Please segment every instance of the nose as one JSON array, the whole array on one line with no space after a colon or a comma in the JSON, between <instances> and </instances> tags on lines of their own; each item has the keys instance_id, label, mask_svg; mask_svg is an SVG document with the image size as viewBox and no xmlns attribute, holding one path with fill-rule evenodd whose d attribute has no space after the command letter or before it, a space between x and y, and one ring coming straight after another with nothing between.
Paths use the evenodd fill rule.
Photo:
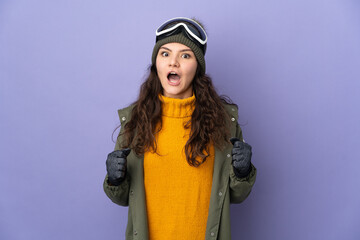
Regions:
<instances>
[{"instance_id":1,"label":"nose","mask_svg":"<svg viewBox=\"0 0 360 240\"><path fill-rule=\"evenodd\" d=\"M169 66L171 66L178 67L179 66L179 62L177 58L177 56L174 56L174 55L170 57L169 62Z\"/></svg>"}]
</instances>

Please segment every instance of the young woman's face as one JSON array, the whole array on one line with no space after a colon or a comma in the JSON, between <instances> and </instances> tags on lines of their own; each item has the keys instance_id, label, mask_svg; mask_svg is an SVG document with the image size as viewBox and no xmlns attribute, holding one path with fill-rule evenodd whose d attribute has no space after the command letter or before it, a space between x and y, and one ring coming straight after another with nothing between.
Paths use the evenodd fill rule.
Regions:
<instances>
[{"instance_id":1,"label":"young woman's face","mask_svg":"<svg viewBox=\"0 0 360 240\"><path fill-rule=\"evenodd\" d=\"M164 45L160 48L156 59L156 63L157 73L161 83L163 90L163 95L167 97L176 98L181 98L179 99L187 98L192 96L192 82L194 78L196 72L197 66L197 61L195 56L193 52L190 48L185 45L178 43L169 43Z\"/></svg>"}]
</instances>

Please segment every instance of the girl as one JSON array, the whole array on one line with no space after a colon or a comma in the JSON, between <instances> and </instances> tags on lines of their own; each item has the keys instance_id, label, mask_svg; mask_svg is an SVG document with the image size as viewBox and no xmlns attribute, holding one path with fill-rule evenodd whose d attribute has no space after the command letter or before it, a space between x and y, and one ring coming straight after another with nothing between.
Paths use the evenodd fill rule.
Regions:
<instances>
[{"instance_id":1,"label":"girl","mask_svg":"<svg viewBox=\"0 0 360 240\"><path fill-rule=\"evenodd\" d=\"M129 206L128 222L126 230L126 239L153 239L157 240L190 239L230 239L230 203L241 203L249 194L256 179L256 169L251 162L251 146L244 142L241 129L237 121L237 107L219 96L214 89L211 78L205 74L206 68L204 56L206 52L207 40L206 32L198 22L192 19L181 17L168 20L156 30L156 43L153 50L151 67L149 75L141 87L139 97L134 104L118 111L122 127L114 151L109 154L106 161L107 171L103 186L106 194L114 203L124 206Z\"/></svg>"}]
</instances>

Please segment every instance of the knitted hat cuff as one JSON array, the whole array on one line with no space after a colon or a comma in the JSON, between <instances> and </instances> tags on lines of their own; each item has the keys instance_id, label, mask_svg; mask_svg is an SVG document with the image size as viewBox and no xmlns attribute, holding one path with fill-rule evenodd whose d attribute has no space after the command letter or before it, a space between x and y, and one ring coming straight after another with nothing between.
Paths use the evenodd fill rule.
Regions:
<instances>
[{"instance_id":1,"label":"knitted hat cuff","mask_svg":"<svg viewBox=\"0 0 360 240\"><path fill-rule=\"evenodd\" d=\"M182 34L178 34L176 35L170 36L161 40L158 41L155 45L153 50L152 59L152 64L155 64L157 55L159 50L161 46L165 44L174 42L183 44L187 46L193 51L195 55L202 72L203 73L205 73L206 67L204 56L204 55L201 49L194 43L189 39L187 38Z\"/></svg>"}]
</instances>

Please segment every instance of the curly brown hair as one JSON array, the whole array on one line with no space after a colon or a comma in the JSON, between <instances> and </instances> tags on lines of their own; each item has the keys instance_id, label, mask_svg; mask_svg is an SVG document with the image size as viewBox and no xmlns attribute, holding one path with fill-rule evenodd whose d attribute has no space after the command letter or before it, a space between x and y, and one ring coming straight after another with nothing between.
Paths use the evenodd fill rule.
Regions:
<instances>
[{"instance_id":1,"label":"curly brown hair","mask_svg":"<svg viewBox=\"0 0 360 240\"><path fill-rule=\"evenodd\" d=\"M195 108L189 121L184 126L184 128L191 128L190 132L190 136L185 146L185 154L189 165L197 167L204 163L209 155L209 144L214 144L214 146L223 149L225 143L229 142L230 127L228 114L222 103L233 104L229 97L218 95L212 83L210 76L203 74L198 66L192 85L195 96ZM121 148L131 148L138 156L148 151L156 152L157 148L155 135L159 133L162 127L162 115L161 102L158 95L162 93L163 90L157 74L157 70L155 64L149 67L149 75L141 86L138 99L134 102L130 120L126 123L122 132L119 136L124 135L123 141L119 144ZM196 160L200 157L201 161Z\"/></svg>"}]
</instances>

